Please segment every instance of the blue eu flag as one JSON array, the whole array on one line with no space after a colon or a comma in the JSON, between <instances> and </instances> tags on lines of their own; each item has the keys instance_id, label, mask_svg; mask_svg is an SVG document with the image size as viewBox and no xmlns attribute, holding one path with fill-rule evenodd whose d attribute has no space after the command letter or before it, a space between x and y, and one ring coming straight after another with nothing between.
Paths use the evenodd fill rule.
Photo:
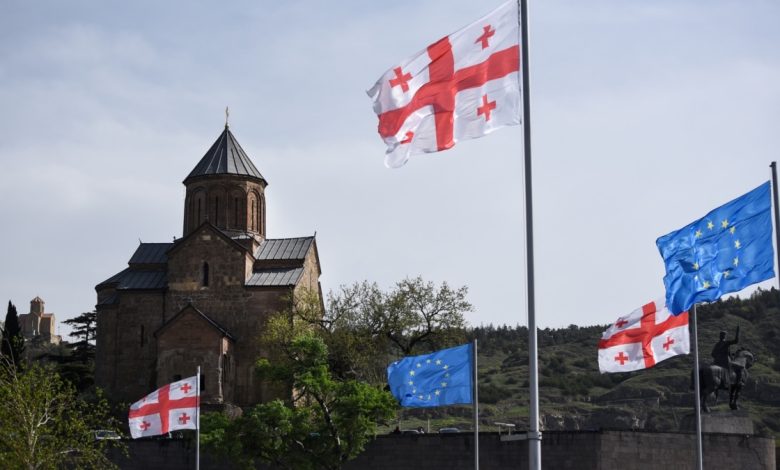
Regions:
<instances>
[{"instance_id":1,"label":"blue eu flag","mask_svg":"<svg viewBox=\"0 0 780 470\"><path fill-rule=\"evenodd\" d=\"M391 392L399 401L402 407L433 407L454 404L472 404L472 344L466 344L461 346L437 351L430 354L406 357L391 364L387 367L388 381Z\"/></svg>"},{"instance_id":2,"label":"blue eu flag","mask_svg":"<svg viewBox=\"0 0 780 470\"><path fill-rule=\"evenodd\" d=\"M677 314L688 310L694 303L718 300L723 294L739 291L749 285L774 277L774 254L772 242L770 183L767 182L750 192L712 211L702 218L678 230L658 238L656 243L666 266L664 281L666 292L666 303L672 313Z\"/></svg>"}]
</instances>

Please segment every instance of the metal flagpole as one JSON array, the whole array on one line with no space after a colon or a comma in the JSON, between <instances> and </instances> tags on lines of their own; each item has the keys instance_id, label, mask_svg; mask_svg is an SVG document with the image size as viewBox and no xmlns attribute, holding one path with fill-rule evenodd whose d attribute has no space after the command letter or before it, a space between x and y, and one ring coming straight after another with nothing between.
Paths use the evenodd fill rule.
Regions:
<instances>
[{"instance_id":1,"label":"metal flagpole","mask_svg":"<svg viewBox=\"0 0 780 470\"><path fill-rule=\"evenodd\" d=\"M478 409L478 388L477 355L477 341L476 337L473 341L473 398L474 432L474 466L475 470L479 470L479 425L478 418L479 414Z\"/></svg>"},{"instance_id":2,"label":"metal flagpole","mask_svg":"<svg viewBox=\"0 0 780 470\"><path fill-rule=\"evenodd\" d=\"M775 228L776 246L778 261L778 269L780 272L780 212L778 208L778 197L777 174L776 162L772 161L770 165L772 174L773 199L772 203L774 210ZM780 286L780 276L777 276L779 284Z\"/></svg>"},{"instance_id":3,"label":"metal flagpole","mask_svg":"<svg viewBox=\"0 0 780 470\"><path fill-rule=\"evenodd\" d=\"M530 94L529 51L528 13L527 0L518 0L521 36L520 40L523 106L524 164L526 231L527 292L528 326L529 342L529 389L530 394L528 439L529 445L529 470L541 470L541 434L539 430L539 403L537 335L535 315L534 270L533 245L533 239L531 143Z\"/></svg>"},{"instance_id":4,"label":"metal flagpole","mask_svg":"<svg viewBox=\"0 0 780 470\"><path fill-rule=\"evenodd\" d=\"M197 400L196 415L196 470L199 470L200 466L200 396L201 392L200 388L201 378L201 368L200 366L197 367L196 382Z\"/></svg>"},{"instance_id":5,"label":"metal flagpole","mask_svg":"<svg viewBox=\"0 0 780 470\"><path fill-rule=\"evenodd\" d=\"M694 303L691 318L693 344L694 380L695 406L696 434L697 470L703 470L703 456L701 418L701 398L700 389L699 366L697 319L697 307Z\"/></svg>"}]
</instances>

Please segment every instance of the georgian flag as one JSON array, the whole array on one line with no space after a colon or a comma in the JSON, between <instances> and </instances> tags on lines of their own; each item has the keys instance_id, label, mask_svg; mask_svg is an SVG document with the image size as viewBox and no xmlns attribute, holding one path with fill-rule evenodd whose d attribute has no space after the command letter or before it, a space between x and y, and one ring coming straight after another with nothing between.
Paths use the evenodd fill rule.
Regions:
<instances>
[{"instance_id":1,"label":"georgian flag","mask_svg":"<svg viewBox=\"0 0 780 470\"><path fill-rule=\"evenodd\" d=\"M684 312L678 315L672 315L665 305L664 299L647 304L620 318L604 332L598 346L598 358L599 368L602 373L611 372L625 372L649 368L661 361L680 354L688 354L690 350L690 342L688 313Z\"/></svg>"},{"instance_id":2,"label":"georgian flag","mask_svg":"<svg viewBox=\"0 0 780 470\"><path fill-rule=\"evenodd\" d=\"M520 124L521 104L519 66L519 30L517 0L510 0L481 19L438 41L389 69L367 93L372 98L374 110L379 118L379 134L387 145L385 166L396 168L405 164L410 155L441 151L451 148L460 140L478 138L504 126Z\"/></svg>"},{"instance_id":3,"label":"georgian flag","mask_svg":"<svg viewBox=\"0 0 780 470\"><path fill-rule=\"evenodd\" d=\"M165 434L170 431L184 429L197 429L197 415L199 408L197 375L164 386L131 405L128 418L130 431L133 438Z\"/></svg>"}]
</instances>

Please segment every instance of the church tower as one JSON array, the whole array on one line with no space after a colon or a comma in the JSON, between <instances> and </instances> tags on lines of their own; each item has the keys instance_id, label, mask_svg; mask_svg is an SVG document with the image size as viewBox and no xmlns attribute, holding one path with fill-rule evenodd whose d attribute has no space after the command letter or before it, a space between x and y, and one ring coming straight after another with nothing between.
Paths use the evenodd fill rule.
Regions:
<instances>
[{"instance_id":1,"label":"church tower","mask_svg":"<svg viewBox=\"0 0 780 470\"><path fill-rule=\"evenodd\" d=\"M207 221L235 240L248 240L252 245L259 244L266 238L266 207L264 191L268 183L254 165L231 132L226 124L224 130L211 147L183 182L186 187L183 236L187 236L202 224Z\"/></svg>"}]
</instances>

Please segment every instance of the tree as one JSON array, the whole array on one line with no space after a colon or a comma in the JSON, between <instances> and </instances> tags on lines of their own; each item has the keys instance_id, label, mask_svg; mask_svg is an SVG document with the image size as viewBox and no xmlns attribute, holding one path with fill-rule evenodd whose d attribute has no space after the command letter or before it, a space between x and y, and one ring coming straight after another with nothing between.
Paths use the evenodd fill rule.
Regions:
<instances>
[{"instance_id":1,"label":"tree","mask_svg":"<svg viewBox=\"0 0 780 470\"><path fill-rule=\"evenodd\" d=\"M273 359L263 358L258 360L256 368L261 378L283 386L292 392L288 401L276 400L253 407L232 423L223 417L209 416L204 421L204 444L231 456L250 468L258 461L271 464L279 468L308 470L319 469L334 470L357 455L376 431L376 422L391 420L397 405L394 399L388 392L364 382L337 379L329 372L327 347L321 338L312 333L297 333Z\"/></svg>"},{"instance_id":2,"label":"tree","mask_svg":"<svg viewBox=\"0 0 780 470\"><path fill-rule=\"evenodd\" d=\"M78 399L72 386L61 379L51 367L32 364L23 371L17 370L7 357L0 360L0 467L6 469L55 469L63 466L83 468L116 468L102 452L110 441L96 439L90 430L115 428L109 425L107 401L99 398L90 404Z\"/></svg>"},{"instance_id":3,"label":"tree","mask_svg":"<svg viewBox=\"0 0 780 470\"><path fill-rule=\"evenodd\" d=\"M85 312L71 319L63 321L63 323L72 327L74 331L68 336L78 338L78 341L72 344L74 358L84 363L86 363L94 359L95 352L96 324L97 313L94 310L89 312Z\"/></svg>"},{"instance_id":4,"label":"tree","mask_svg":"<svg viewBox=\"0 0 780 470\"><path fill-rule=\"evenodd\" d=\"M2 343L0 350L1 355L9 359L16 369L18 368L22 359L22 355L24 351L24 338L22 334L17 312L16 308L9 299L4 325L2 332Z\"/></svg>"}]
</instances>

